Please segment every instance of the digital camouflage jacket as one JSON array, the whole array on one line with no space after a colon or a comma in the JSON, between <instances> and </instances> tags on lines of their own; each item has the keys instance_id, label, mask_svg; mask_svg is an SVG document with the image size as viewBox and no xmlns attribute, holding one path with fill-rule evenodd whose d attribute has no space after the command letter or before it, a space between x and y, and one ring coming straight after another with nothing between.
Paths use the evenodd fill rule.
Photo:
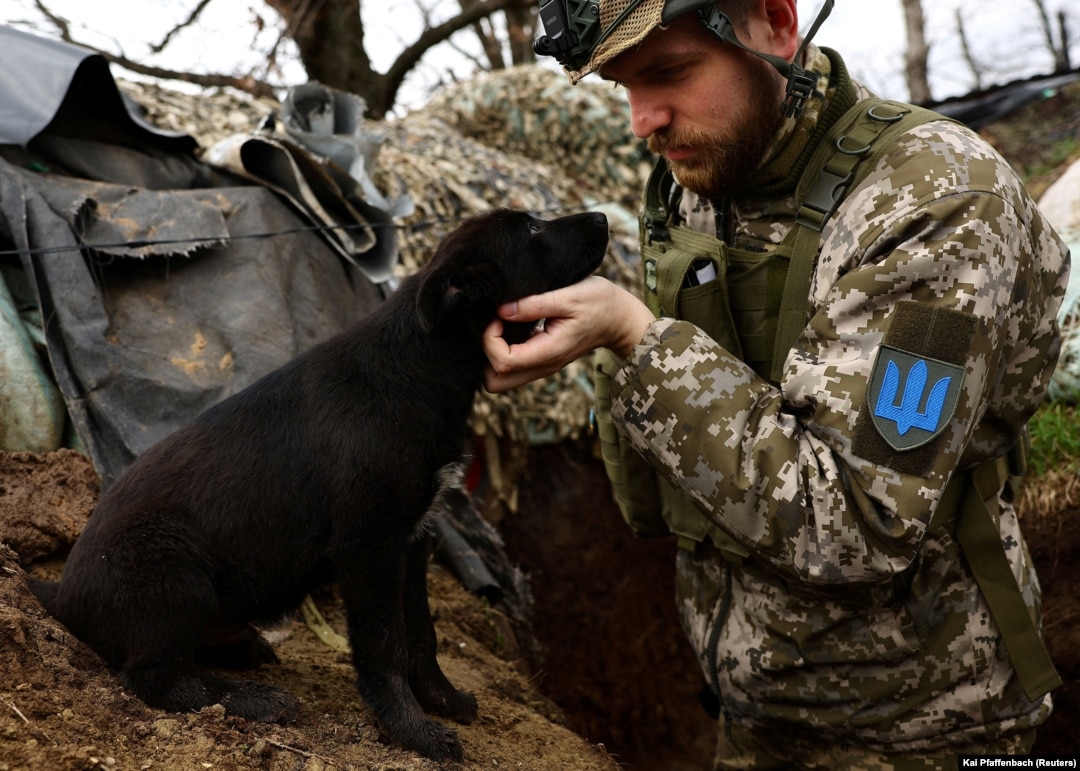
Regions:
<instances>
[{"instance_id":1,"label":"digital camouflage jacket","mask_svg":"<svg viewBox=\"0 0 1080 771\"><path fill-rule=\"evenodd\" d=\"M938 501L953 474L1005 453L1042 400L1061 342L1056 316L1067 282L1068 253L1006 162L973 131L945 119L916 126L891 144L863 183L848 193L821 233L822 248L811 279L806 325L786 359L781 381L774 386L691 322L660 317L614 375L610 412L621 437L748 556L724 560L706 539L694 551L680 551L678 587L683 624L729 720L747 729L775 731L795 753L800 744L842 743L887 752L922 751L974 743L1038 726L1050 714L1050 695L1030 701L1019 686L996 625L948 526L931 526ZM797 158L804 158L817 120L847 78L839 58L810 46L811 67L820 73L819 90L798 122L787 124L762 169L762 188L769 188ZM780 243L795 217L789 189L731 202L729 242L764 250ZM999 526L1010 564L1033 614L1039 614L1039 588L1012 506L1002 498ZM681 220L696 231L715 234L713 206L686 191L681 199ZM912 441L929 412L944 417L926 441Z\"/></svg>"}]
</instances>

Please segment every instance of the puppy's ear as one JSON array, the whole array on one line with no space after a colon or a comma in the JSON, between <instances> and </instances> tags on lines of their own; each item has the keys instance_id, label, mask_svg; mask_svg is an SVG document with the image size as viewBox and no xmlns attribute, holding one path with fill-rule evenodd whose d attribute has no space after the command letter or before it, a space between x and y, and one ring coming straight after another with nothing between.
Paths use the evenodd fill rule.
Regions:
<instances>
[{"instance_id":1,"label":"puppy's ear","mask_svg":"<svg viewBox=\"0 0 1080 771\"><path fill-rule=\"evenodd\" d=\"M435 266L422 280L417 298L417 308L424 328L428 331L461 318L469 312L493 316L503 289L501 275L490 262L480 259L473 261L462 255Z\"/></svg>"}]
</instances>

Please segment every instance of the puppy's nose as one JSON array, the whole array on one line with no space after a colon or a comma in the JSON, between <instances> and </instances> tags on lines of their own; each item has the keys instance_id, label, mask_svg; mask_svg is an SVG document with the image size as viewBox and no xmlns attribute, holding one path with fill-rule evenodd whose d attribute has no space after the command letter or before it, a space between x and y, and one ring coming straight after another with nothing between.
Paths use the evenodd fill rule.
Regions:
<instances>
[{"instance_id":1,"label":"puppy's nose","mask_svg":"<svg viewBox=\"0 0 1080 771\"><path fill-rule=\"evenodd\" d=\"M592 213L594 224L605 227L607 226L607 218L605 214L600 212Z\"/></svg>"}]
</instances>

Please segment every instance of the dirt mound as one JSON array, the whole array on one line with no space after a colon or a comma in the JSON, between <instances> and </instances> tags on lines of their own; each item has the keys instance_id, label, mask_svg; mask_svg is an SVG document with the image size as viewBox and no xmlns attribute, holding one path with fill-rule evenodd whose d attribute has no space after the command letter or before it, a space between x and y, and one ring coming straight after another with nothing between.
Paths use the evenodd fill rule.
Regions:
<instances>
[{"instance_id":1,"label":"dirt mound","mask_svg":"<svg viewBox=\"0 0 1080 771\"><path fill-rule=\"evenodd\" d=\"M358 700L349 657L326 646L301 621L289 621L274 633L280 663L258 669L252 676L286 687L302 702L301 714L293 724L267 725L225 716L220 706L190 715L151 709L124 691L101 660L44 612L28 589L17 551L28 550L38 557L79 532L96 499L96 477L86 457L66 450L42 456L0 453L0 673L0 770L145 769L434 769L440 767L416 754L382 742L370 711ZM514 653L507 626L481 601L465 592L447 572L433 565L428 581L440 644L440 662L452 682L477 694L481 715L473 725L459 727L466 756L464 767L605 771L618 768L612 758L562 725L562 714L502 652ZM341 633L345 626L338 597L330 590L314 599L328 622ZM58 562L27 565L35 575L56 575Z\"/></svg>"},{"instance_id":2,"label":"dirt mound","mask_svg":"<svg viewBox=\"0 0 1080 771\"><path fill-rule=\"evenodd\" d=\"M1047 647L1064 684L1054 692L1054 710L1049 719L1039 730L1034 751L1049 755L1075 755L1080 747L1080 598L1075 589L1080 582L1080 488L1077 484L1075 471L1053 471L1042 477L1028 479L1018 506L1021 524L1043 589L1043 632Z\"/></svg>"}]
</instances>

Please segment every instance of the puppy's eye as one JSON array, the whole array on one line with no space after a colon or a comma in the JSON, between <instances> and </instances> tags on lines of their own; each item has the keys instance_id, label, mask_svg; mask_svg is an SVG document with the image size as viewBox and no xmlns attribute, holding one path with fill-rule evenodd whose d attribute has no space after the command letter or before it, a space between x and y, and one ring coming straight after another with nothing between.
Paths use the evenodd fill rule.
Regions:
<instances>
[{"instance_id":1,"label":"puppy's eye","mask_svg":"<svg viewBox=\"0 0 1080 771\"><path fill-rule=\"evenodd\" d=\"M533 222L528 225L530 235L536 235L540 234L543 230L541 224Z\"/></svg>"}]
</instances>

